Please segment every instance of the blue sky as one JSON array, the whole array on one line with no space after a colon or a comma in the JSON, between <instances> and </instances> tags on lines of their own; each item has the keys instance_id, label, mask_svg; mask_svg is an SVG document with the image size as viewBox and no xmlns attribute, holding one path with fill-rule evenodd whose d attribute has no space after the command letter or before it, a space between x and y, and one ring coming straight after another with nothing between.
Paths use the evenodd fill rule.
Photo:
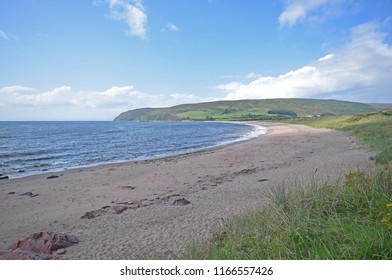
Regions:
<instances>
[{"instance_id":1,"label":"blue sky","mask_svg":"<svg viewBox=\"0 0 392 280\"><path fill-rule=\"evenodd\" d=\"M273 0L269 1L247 0L20 0L0 0L0 120L110 120L122 111L142 107L158 107L186 103L227 99L272 98L329 98L365 102L392 102L392 37L392 0Z\"/></svg>"}]
</instances>

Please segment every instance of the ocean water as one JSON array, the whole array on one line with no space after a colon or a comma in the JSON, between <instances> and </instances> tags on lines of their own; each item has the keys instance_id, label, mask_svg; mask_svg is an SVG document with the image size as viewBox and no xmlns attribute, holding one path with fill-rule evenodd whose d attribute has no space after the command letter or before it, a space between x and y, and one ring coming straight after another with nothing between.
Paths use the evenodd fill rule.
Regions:
<instances>
[{"instance_id":1,"label":"ocean water","mask_svg":"<svg viewBox=\"0 0 392 280\"><path fill-rule=\"evenodd\" d=\"M133 161L175 155L214 147L248 139L265 133L265 128L258 126L229 123L207 122L0 122L0 174L14 178L53 171L61 171L66 169L110 163Z\"/></svg>"}]
</instances>

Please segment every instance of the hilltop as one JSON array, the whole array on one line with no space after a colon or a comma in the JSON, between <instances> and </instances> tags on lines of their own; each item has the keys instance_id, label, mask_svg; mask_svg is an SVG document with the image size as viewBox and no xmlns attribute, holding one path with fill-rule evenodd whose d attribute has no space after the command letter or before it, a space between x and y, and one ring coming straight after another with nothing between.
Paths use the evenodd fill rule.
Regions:
<instances>
[{"instance_id":1,"label":"hilltop","mask_svg":"<svg viewBox=\"0 0 392 280\"><path fill-rule=\"evenodd\" d=\"M353 114L374 112L378 109L371 105L362 103L334 100L310 99L290 98L292 99L268 99L248 100L226 101L219 101L180 105L164 108L143 108L127 111L122 113L113 120L118 121L206 121L204 120L229 121L264 120L273 120L286 119L296 117L319 116L329 116L345 114L349 115Z\"/></svg>"}]
</instances>

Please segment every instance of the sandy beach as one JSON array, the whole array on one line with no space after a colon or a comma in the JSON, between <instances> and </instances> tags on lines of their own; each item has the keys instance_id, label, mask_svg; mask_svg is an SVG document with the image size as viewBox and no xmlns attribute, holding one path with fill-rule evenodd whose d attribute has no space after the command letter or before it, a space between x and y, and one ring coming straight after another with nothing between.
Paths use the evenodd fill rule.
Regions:
<instances>
[{"instance_id":1,"label":"sandy beach","mask_svg":"<svg viewBox=\"0 0 392 280\"><path fill-rule=\"evenodd\" d=\"M80 243L67 248L65 254L56 257L62 259L164 259L178 257L190 243L207 241L215 229L236 215L262 207L268 200L266 195L269 188L282 184L294 186L295 182L306 184L312 179L334 181L351 170L376 168L374 162L369 159L373 155L355 139L340 132L297 125L266 123L258 123L268 128L268 133L255 139L210 150L161 159L128 163L105 165L95 167L69 170L63 172L44 174L9 180L0 180L0 252L6 252L9 244L21 240L36 232L47 231L71 234L79 239ZM47 179L51 174L59 177ZM32 192L30 196L21 194Z\"/></svg>"}]
</instances>

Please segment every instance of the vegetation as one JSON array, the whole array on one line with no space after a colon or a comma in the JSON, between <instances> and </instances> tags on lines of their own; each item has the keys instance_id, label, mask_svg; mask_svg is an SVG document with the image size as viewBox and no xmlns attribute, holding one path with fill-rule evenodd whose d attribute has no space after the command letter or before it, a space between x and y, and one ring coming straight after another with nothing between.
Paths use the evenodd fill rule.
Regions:
<instances>
[{"instance_id":1,"label":"vegetation","mask_svg":"<svg viewBox=\"0 0 392 280\"><path fill-rule=\"evenodd\" d=\"M180 105L168 108L145 108L128 111L120 114L115 120L136 121L182 121L186 120L199 121L211 120L222 121L270 120L278 120L292 118L296 116L303 117L307 116L326 115L353 114L373 112L377 110L372 106L367 104L352 102L333 100L301 99L264 99L262 100L219 101L193 104L188 104Z\"/></svg>"},{"instance_id":2,"label":"vegetation","mask_svg":"<svg viewBox=\"0 0 392 280\"><path fill-rule=\"evenodd\" d=\"M183 257L187 259L372 259L392 259L392 123L392 110L385 110L381 112L362 115L313 118L296 120L291 122L306 124L315 127L326 127L345 131L356 136L378 152L376 158L378 162L384 163L376 173L367 173L360 171L352 172L346 175L345 179L333 184L314 182L309 186L279 186L271 191L269 205L256 212L237 218L224 227L215 232L209 243L204 246L192 246Z\"/></svg>"}]
</instances>

